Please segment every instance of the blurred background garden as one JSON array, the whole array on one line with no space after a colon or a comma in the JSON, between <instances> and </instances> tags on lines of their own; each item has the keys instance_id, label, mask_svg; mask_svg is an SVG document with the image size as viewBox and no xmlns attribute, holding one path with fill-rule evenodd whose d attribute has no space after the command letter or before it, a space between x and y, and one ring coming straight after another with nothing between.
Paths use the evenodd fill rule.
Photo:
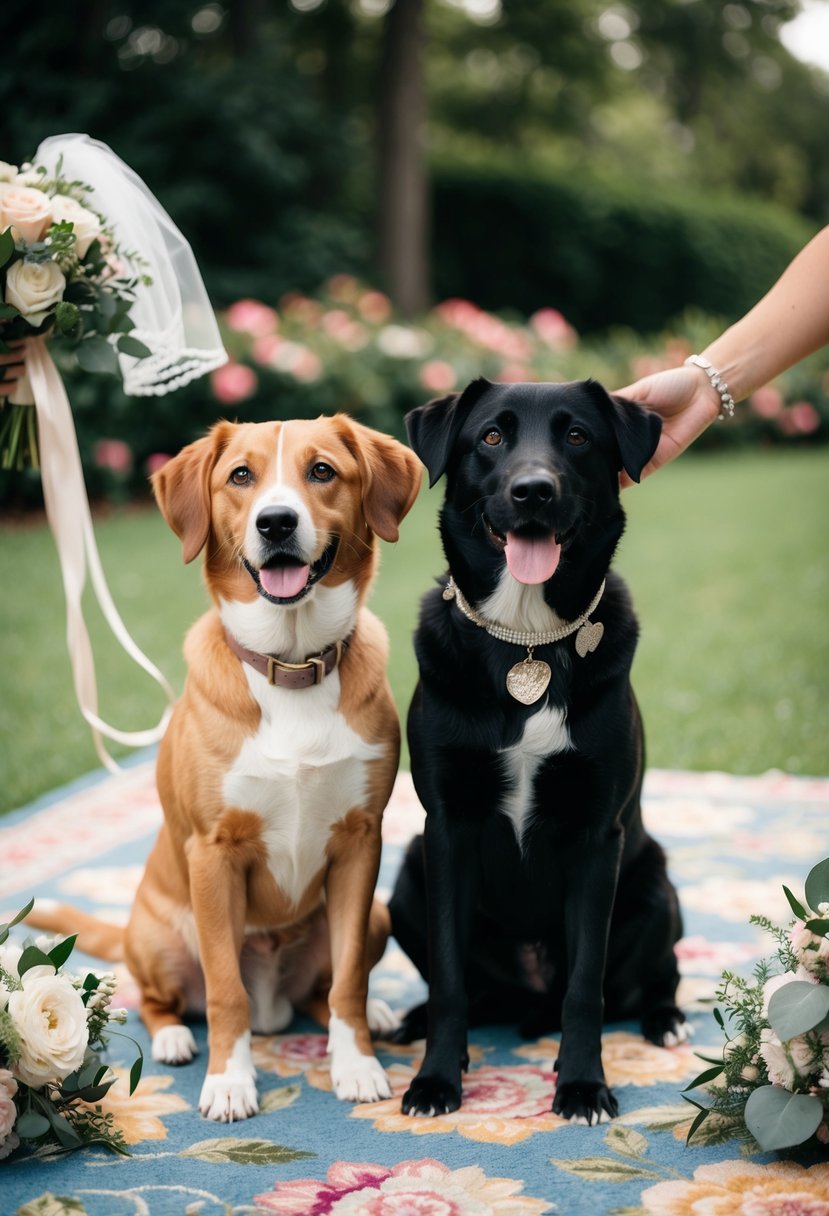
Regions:
<instances>
[{"instance_id":1,"label":"blurred background garden","mask_svg":"<svg viewBox=\"0 0 829 1216\"><path fill-rule=\"evenodd\" d=\"M244 0L221 3L100 0L81 6L31 6L7 0L0 13L3 159L20 165L49 134L82 130L107 143L139 173L191 242L221 323L230 363L169 398L126 398L115 379L84 376L56 349L72 402L103 558L117 604L137 641L180 687L182 633L205 603L197 572L180 566L178 547L148 500L147 472L221 417L259 420L344 411L400 437L405 410L482 374L501 380L596 378L615 389L656 368L677 365L750 307L829 216L829 71L791 53L793 21L809 5L793 0ZM630 521L618 563L630 581L644 629L634 680L644 708L651 763L661 767L829 773L829 642L825 625L829 578L829 350L822 351L755 393L730 423L717 423L680 462L623 497ZM0 741L1 809L8 809L96 766L94 753L73 698L59 574L35 471L1 471ZM403 713L416 677L410 642L418 596L442 567L434 529L437 492L422 495L396 549L386 549L374 605L392 632L394 694ZM149 725L161 713L153 686L95 630L103 715L126 729Z\"/></svg>"}]
</instances>

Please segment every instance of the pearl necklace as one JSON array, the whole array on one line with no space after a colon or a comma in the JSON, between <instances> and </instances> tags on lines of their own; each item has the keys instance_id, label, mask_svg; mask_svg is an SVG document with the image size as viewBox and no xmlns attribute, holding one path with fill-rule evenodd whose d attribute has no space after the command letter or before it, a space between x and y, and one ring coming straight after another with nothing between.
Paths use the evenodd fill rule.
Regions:
<instances>
[{"instance_id":1,"label":"pearl necklace","mask_svg":"<svg viewBox=\"0 0 829 1216\"><path fill-rule=\"evenodd\" d=\"M528 648L526 658L512 667L507 674L506 687L511 696L525 705L532 704L542 696L549 684L552 672L548 663L532 658L535 647L556 643L576 632L575 650L581 658L598 647L605 629L601 622L592 622L588 619L598 606L605 589L604 581L585 612L574 620L550 630L534 632L511 629L481 615L468 602L451 575L442 595L445 601L454 600L465 617L498 640Z\"/></svg>"}]
</instances>

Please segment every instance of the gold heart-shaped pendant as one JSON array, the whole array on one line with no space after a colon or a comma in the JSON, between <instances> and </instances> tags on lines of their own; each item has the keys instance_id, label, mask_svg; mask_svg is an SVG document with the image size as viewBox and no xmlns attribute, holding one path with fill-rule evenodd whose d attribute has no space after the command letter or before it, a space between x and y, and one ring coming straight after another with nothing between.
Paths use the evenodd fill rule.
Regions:
<instances>
[{"instance_id":1,"label":"gold heart-shaped pendant","mask_svg":"<svg viewBox=\"0 0 829 1216\"><path fill-rule=\"evenodd\" d=\"M604 625L600 622L592 622L587 621L578 631L576 635L575 644L576 651L579 657L585 657L588 652L594 652L601 641L604 633Z\"/></svg>"},{"instance_id":2,"label":"gold heart-shaped pendant","mask_svg":"<svg viewBox=\"0 0 829 1216\"><path fill-rule=\"evenodd\" d=\"M546 690L550 682L551 676L551 668L546 662L528 657L511 668L507 674L506 681L507 690L513 698L525 705L530 705L536 702Z\"/></svg>"}]
</instances>

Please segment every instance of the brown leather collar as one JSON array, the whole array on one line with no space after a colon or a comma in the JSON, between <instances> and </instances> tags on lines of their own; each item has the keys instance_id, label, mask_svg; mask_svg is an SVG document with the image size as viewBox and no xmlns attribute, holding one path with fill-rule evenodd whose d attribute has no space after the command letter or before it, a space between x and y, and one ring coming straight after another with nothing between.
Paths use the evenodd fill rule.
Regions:
<instances>
[{"instance_id":1,"label":"brown leather collar","mask_svg":"<svg viewBox=\"0 0 829 1216\"><path fill-rule=\"evenodd\" d=\"M237 657L251 666L266 678L271 685L294 689L300 689L320 684L326 676L339 666L348 641L338 641L318 655L309 657L302 663L287 663L272 655L252 651L240 644L226 629L225 634L228 645Z\"/></svg>"}]
</instances>

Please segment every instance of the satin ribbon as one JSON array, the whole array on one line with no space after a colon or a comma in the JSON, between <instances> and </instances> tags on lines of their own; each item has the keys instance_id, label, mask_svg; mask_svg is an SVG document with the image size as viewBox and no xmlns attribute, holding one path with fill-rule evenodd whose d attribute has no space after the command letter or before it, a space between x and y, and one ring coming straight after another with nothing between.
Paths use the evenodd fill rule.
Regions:
<instances>
[{"instance_id":1,"label":"satin ribbon","mask_svg":"<svg viewBox=\"0 0 829 1216\"><path fill-rule=\"evenodd\" d=\"M59 557L67 607L67 641L78 704L91 729L96 752L103 765L111 772L120 772L120 767L107 751L103 738L134 747L150 746L163 736L176 697L166 678L143 653L128 632L114 604L104 574L95 539L72 413L63 382L43 337L26 341L25 360L38 420L41 473L45 507ZM92 646L83 615L82 596L88 574L104 618L126 653L163 688L168 703L156 727L142 731L121 731L109 725L98 715L98 695Z\"/></svg>"}]
</instances>

